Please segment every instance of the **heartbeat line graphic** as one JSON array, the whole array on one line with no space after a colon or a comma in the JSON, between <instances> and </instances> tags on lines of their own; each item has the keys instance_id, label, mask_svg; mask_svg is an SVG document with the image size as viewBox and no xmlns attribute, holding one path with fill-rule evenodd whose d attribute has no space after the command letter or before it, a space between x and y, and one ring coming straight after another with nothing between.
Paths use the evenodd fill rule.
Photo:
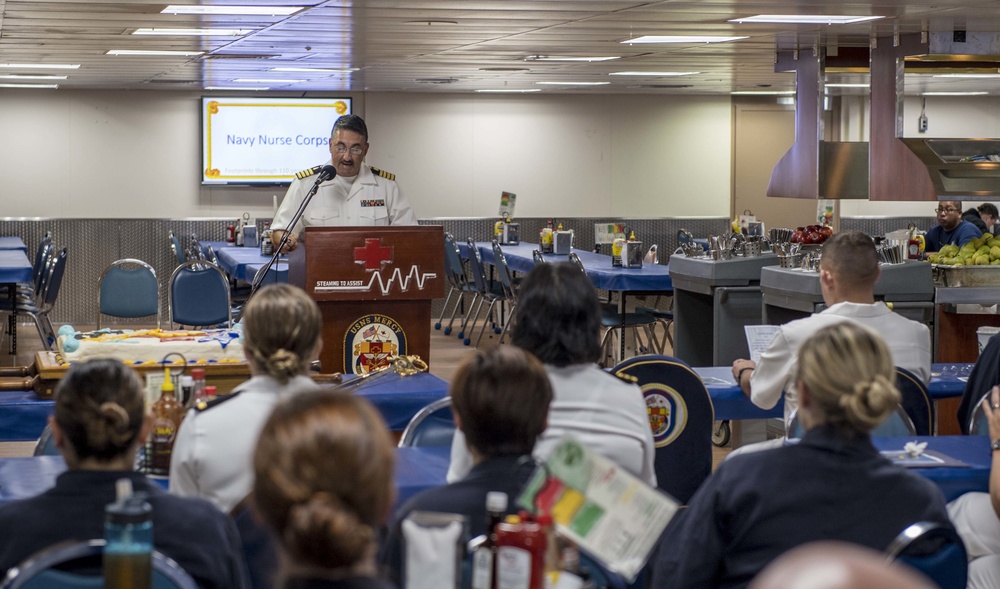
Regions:
<instances>
[{"instance_id":1,"label":"heartbeat line graphic","mask_svg":"<svg viewBox=\"0 0 1000 589\"><path fill-rule=\"evenodd\" d=\"M438 277L436 273L421 273L417 266L413 264L405 278L398 267L394 269L388 281L384 281L380 271L376 270L372 274L366 286L362 281L323 281L314 288L314 292L320 293L327 292L362 292L371 291L376 282L383 296L389 294L393 284L398 282L402 293L409 289L411 280L415 282L418 290L423 290L425 281Z\"/></svg>"}]
</instances>

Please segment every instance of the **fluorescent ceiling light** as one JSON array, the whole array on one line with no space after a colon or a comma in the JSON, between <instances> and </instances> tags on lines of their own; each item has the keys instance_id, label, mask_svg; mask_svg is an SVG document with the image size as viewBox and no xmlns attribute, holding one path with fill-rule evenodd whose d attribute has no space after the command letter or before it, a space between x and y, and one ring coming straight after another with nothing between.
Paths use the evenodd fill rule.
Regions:
<instances>
[{"instance_id":1,"label":"fluorescent ceiling light","mask_svg":"<svg viewBox=\"0 0 1000 589\"><path fill-rule=\"evenodd\" d=\"M555 56L533 55L524 58L524 61L545 61L568 62L600 62L620 59L620 56L601 56L597 57L591 56L583 56L579 57L567 56Z\"/></svg>"},{"instance_id":2,"label":"fluorescent ceiling light","mask_svg":"<svg viewBox=\"0 0 1000 589\"><path fill-rule=\"evenodd\" d=\"M758 90L745 90L743 91L735 91L731 92L731 95L768 95L787 96L794 95L796 91Z\"/></svg>"},{"instance_id":3,"label":"fluorescent ceiling light","mask_svg":"<svg viewBox=\"0 0 1000 589\"><path fill-rule=\"evenodd\" d=\"M80 68L80 64L34 64L12 63L8 63L4 64L0 64L0 68L12 68L35 69L76 69Z\"/></svg>"},{"instance_id":4,"label":"fluorescent ceiling light","mask_svg":"<svg viewBox=\"0 0 1000 589\"><path fill-rule=\"evenodd\" d=\"M107 51L106 55L131 56L199 56L205 52L199 51L184 51L162 50L133 50L119 49L117 50L111 50Z\"/></svg>"},{"instance_id":5,"label":"fluorescent ceiling light","mask_svg":"<svg viewBox=\"0 0 1000 589\"><path fill-rule=\"evenodd\" d=\"M921 94L924 96L965 96L986 95L989 93L986 91L971 91L965 92L959 91L949 92L944 91L940 92L925 92Z\"/></svg>"},{"instance_id":6,"label":"fluorescent ceiling light","mask_svg":"<svg viewBox=\"0 0 1000 589\"><path fill-rule=\"evenodd\" d=\"M205 86L205 90L222 90L226 91L233 90L271 90L267 87L260 88L256 88L248 86Z\"/></svg>"},{"instance_id":7,"label":"fluorescent ceiling light","mask_svg":"<svg viewBox=\"0 0 1000 589\"><path fill-rule=\"evenodd\" d=\"M825 24L829 25L842 24L849 24L870 21L885 18L884 16L864 16L842 15L757 15L755 16L729 20L728 22L741 24L750 23L804 24Z\"/></svg>"},{"instance_id":8,"label":"fluorescent ceiling light","mask_svg":"<svg viewBox=\"0 0 1000 589\"><path fill-rule=\"evenodd\" d=\"M824 87L831 88L868 88L870 84L864 83L826 83Z\"/></svg>"},{"instance_id":9,"label":"fluorescent ceiling light","mask_svg":"<svg viewBox=\"0 0 1000 589\"><path fill-rule=\"evenodd\" d=\"M611 82L565 82L553 81L545 82L541 81L539 82L535 82L535 84L542 85L550 85L573 86L592 86L607 85Z\"/></svg>"},{"instance_id":10,"label":"fluorescent ceiling light","mask_svg":"<svg viewBox=\"0 0 1000 589\"><path fill-rule=\"evenodd\" d=\"M236 37L245 35L255 31L255 29L223 29L201 28L140 28L133 31L133 35L185 36L221 36Z\"/></svg>"},{"instance_id":11,"label":"fluorescent ceiling light","mask_svg":"<svg viewBox=\"0 0 1000 589\"><path fill-rule=\"evenodd\" d=\"M47 75L25 74L0 74L0 79L21 80L65 80L69 77L65 75Z\"/></svg>"},{"instance_id":12,"label":"fluorescent ceiling light","mask_svg":"<svg viewBox=\"0 0 1000 589\"><path fill-rule=\"evenodd\" d=\"M59 85L55 84L16 84L0 83L0 88L22 88L45 89L57 89Z\"/></svg>"},{"instance_id":13,"label":"fluorescent ceiling light","mask_svg":"<svg viewBox=\"0 0 1000 589\"><path fill-rule=\"evenodd\" d=\"M265 79L243 78L239 78L231 80L236 83L256 83L289 84L306 82L308 80L296 79Z\"/></svg>"},{"instance_id":14,"label":"fluorescent ceiling light","mask_svg":"<svg viewBox=\"0 0 1000 589\"><path fill-rule=\"evenodd\" d=\"M676 36L648 35L620 42L624 44L641 44L664 43L692 43L690 44L729 42L749 38L746 36Z\"/></svg>"},{"instance_id":15,"label":"fluorescent ceiling light","mask_svg":"<svg viewBox=\"0 0 1000 589\"><path fill-rule=\"evenodd\" d=\"M272 68L269 68L268 71L279 72L295 72L318 73L351 73L359 70L361 68L342 68L338 69L330 68L318 68L296 67L276 67Z\"/></svg>"},{"instance_id":16,"label":"fluorescent ceiling light","mask_svg":"<svg viewBox=\"0 0 1000 589\"><path fill-rule=\"evenodd\" d=\"M934 74L933 77L938 78L981 78L979 79L988 78L1000 78L1000 73L994 73L988 74L984 73L980 74L969 73L967 74Z\"/></svg>"},{"instance_id":17,"label":"fluorescent ceiling light","mask_svg":"<svg viewBox=\"0 0 1000 589\"><path fill-rule=\"evenodd\" d=\"M615 72L609 73L609 75L616 76L650 76L661 77L684 76L700 74L702 72L691 71L693 72L679 72L657 71L624 71L620 72Z\"/></svg>"},{"instance_id":18,"label":"fluorescent ceiling light","mask_svg":"<svg viewBox=\"0 0 1000 589\"><path fill-rule=\"evenodd\" d=\"M302 10L304 6L262 6L232 5L228 6L222 5L169 5L160 12L166 14L205 15L239 15L262 16L287 16Z\"/></svg>"},{"instance_id":19,"label":"fluorescent ceiling light","mask_svg":"<svg viewBox=\"0 0 1000 589\"><path fill-rule=\"evenodd\" d=\"M527 93L540 92L540 89L480 89L475 91L478 93Z\"/></svg>"}]
</instances>

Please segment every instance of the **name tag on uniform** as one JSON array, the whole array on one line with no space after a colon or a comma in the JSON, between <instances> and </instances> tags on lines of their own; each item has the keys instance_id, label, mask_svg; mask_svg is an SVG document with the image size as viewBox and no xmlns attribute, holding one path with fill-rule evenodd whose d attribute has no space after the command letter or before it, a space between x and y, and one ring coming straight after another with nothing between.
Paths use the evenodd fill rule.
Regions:
<instances>
[{"instance_id":1,"label":"name tag on uniform","mask_svg":"<svg viewBox=\"0 0 1000 589\"><path fill-rule=\"evenodd\" d=\"M361 207L385 207L385 199L374 199L372 200L361 200Z\"/></svg>"}]
</instances>

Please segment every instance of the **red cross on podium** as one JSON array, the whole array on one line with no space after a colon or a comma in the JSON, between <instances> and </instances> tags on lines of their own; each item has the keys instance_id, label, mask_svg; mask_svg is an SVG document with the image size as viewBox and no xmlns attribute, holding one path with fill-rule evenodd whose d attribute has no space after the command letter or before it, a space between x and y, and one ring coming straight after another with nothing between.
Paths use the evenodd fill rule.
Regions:
<instances>
[{"instance_id":1,"label":"red cross on podium","mask_svg":"<svg viewBox=\"0 0 1000 589\"><path fill-rule=\"evenodd\" d=\"M365 238L365 247L358 247L354 248L355 263L359 264L363 264L366 270L375 270L380 269L383 265L392 261L393 248L388 246L381 246L379 238Z\"/></svg>"}]
</instances>

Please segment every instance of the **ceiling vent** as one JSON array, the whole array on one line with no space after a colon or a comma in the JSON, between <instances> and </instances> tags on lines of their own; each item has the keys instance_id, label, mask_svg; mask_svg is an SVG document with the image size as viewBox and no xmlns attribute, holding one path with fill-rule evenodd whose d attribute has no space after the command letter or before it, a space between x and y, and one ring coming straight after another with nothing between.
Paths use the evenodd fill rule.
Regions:
<instances>
[{"instance_id":1,"label":"ceiling vent","mask_svg":"<svg viewBox=\"0 0 1000 589\"><path fill-rule=\"evenodd\" d=\"M459 82L459 78L421 78L413 80L415 83L424 84L444 85Z\"/></svg>"}]
</instances>

